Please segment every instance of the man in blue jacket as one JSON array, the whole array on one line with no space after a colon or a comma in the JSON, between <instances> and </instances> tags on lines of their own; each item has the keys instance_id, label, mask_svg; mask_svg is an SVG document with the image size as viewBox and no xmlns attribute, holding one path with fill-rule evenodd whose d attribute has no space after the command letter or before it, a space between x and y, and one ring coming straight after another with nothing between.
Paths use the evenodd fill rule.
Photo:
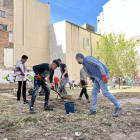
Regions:
<instances>
[{"instance_id":1,"label":"man in blue jacket","mask_svg":"<svg viewBox=\"0 0 140 140\"><path fill-rule=\"evenodd\" d=\"M98 91L101 89L104 96L106 97L114 104L115 108L115 113L112 115L115 117L120 116L120 115L122 111L122 109L119 103L116 99L108 90L107 85L108 87L109 72L108 68L98 60L94 57L90 56L84 57L83 54L78 53L76 56L76 60L77 60L79 64L83 64L83 66L86 72L91 78L94 84L92 92L92 106L91 110L86 114L93 115L97 114L96 113L96 111Z\"/></svg>"},{"instance_id":2,"label":"man in blue jacket","mask_svg":"<svg viewBox=\"0 0 140 140\"><path fill-rule=\"evenodd\" d=\"M50 76L49 79L50 77L50 82L52 86L52 88L54 88L53 81L54 70L58 67L59 67L59 62L57 60L53 60L52 64L45 63L41 63L43 64L33 66L33 70L35 74L34 81L34 93L31 98L30 109L30 113L32 114L36 113L35 112L33 108L36 96L37 96L40 86L42 86L45 92L46 92L45 96L45 100L44 109L45 111L50 110L54 110L48 106L48 102L50 94L50 87L49 89L48 85L45 84L46 80L44 79L48 76Z\"/></svg>"}]
</instances>

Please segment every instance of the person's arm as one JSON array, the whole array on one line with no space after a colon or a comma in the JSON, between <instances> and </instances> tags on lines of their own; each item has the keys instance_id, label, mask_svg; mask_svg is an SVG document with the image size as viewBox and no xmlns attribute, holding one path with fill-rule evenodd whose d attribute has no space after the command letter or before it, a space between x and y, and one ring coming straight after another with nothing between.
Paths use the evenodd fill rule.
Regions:
<instances>
[{"instance_id":1,"label":"person's arm","mask_svg":"<svg viewBox=\"0 0 140 140\"><path fill-rule=\"evenodd\" d=\"M96 58L92 57L93 58L87 58L87 61L92 64L97 66L102 75L102 79L104 83L107 83L108 81L105 70L104 69L101 63L99 62L98 61Z\"/></svg>"},{"instance_id":2,"label":"person's arm","mask_svg":"<svg viewBox=\"0 0 140 140\"><path fill-rule=\"evenodd\" d=\"M87 82L87 77L86 73L84 69L82 69L81 74L83 78L84 81Z\"/></svg>"},{"instance_id":3,"label":"person's arm","mask_svg":"<svg viewBox=\"0 0 140 140\"><path fill-rule=\"evenodd\" d=\"M39 72L37 72L45 66L42 64L39 65L37 65L33 66L33 70L36 75L39 75Z\"/></svg>"},{"instance_id":4,"label":"person's arm","mask_svg":"<svg viewBox=\"0 0 140 140\"><path fill-rule=\"evenodd\" d=\"M14 73L18 75L20 75L22 73L20 65L22 63L19 61L17 61Z\"/></svg>"},{"instance_id":5,"label":"person's arm","mask_svg":"<svg viewBox=\"0 0 140 140\"><path fill-rule=\"evenodd\" d=\"M53 69L50 75L50 82L52 86L53 83L53 79L54 71Z\"/></svg>"},{"instance_id":6,"label":"person's arm","mask_svg":"<svg viewBox=\"0 0 140 140\"><path fill-rule=\"evenodd\" d=\"M93 56L91 60L91 58L87 58L87 62L97 66L102 75L106 75L106 73L102 65L101 65Z\"/></svg>"},{"instance_id":7,"label":"person's arm","mask_svg":"<svg viewBox=\"0 0 140 140\"><path fill-rule=\"evenodd\" d=\"M68 71L67 67L63 68L65 69L65 71L62 76L63 76L68 73Z\"/></svg>"}]
</instances>

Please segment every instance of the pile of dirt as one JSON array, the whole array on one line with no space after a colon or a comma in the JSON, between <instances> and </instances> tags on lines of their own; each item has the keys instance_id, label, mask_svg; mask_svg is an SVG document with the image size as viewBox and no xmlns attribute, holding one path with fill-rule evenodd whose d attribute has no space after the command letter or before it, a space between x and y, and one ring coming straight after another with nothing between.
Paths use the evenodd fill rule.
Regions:
<instances>
[{"instance_id":1,"label":"pile of dirt","mask_svg":"<svg viewBox=\"0 0 140 140\"><path fill-rule=\"evenodd\" d=\"M62 95L63 99L60 99L60 98L56 100L55 98L50 98L49 101L49 106L55 109L64 110L65 110L65 108L64 104L67 102L74 102L75 104L75 111L77 111L90 110L91 108L91 103L88 103L86 99L81 101L77 100L79 99L75 99L70 95L66 95L64 94ZM42 101L40 102L44 103L44 98L40 97L42 98L38 97L40 98L36 99L36 101Z\"/></svg>"},{"instance_id":2,"label":"pile of dirt","mask_svg":"<svg viewBox=\"0 0 140 140\"><path fill-rule=\"evenodd\" d=\"M64 99L72 100L73 99L71 95L65 94L61 95L61 98Z\"/></svg>"},{"instance_id":3,"label":"pile of dirt","mask_svg":"<svg viewBox=\"0 0 140 140\"><path fill-rule=\"evenodd\" d=\"M54 100L56 101L51 101L49 102L49 106L53 108L56 108L64 110L65 109L64 106L64 102L60 101L61 102Z\"/></svg>"}]
</instances>

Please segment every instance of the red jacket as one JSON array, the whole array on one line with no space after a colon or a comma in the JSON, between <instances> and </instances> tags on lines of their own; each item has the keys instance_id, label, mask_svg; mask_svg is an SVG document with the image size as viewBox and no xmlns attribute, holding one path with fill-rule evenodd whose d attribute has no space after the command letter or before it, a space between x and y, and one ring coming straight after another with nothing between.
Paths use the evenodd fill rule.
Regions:
<instances>
[{"instance_id":1,"label":"red jacket","mask_svg":"<svg viewBox=\"0 0 140 140\"><path fill-rule=\"evenodd\" d=\"M59 84L59 79L60 78L56 77L54 79L54 84Z\"/></svg>"}]
</instances>

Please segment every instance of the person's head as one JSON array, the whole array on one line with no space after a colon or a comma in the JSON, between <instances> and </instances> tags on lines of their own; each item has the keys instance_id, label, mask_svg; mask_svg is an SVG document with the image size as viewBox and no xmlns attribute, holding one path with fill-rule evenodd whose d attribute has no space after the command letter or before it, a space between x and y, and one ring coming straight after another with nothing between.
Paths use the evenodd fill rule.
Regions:
<instances>
[{"instance_id":1,"label":"person's head","mask_svg":"<svg viewBox=\"0 0 140 140\"><path fill-rule=\"evenodd\" d=\"M121 75L120 76L121 78Z\"/></svg>"},{"instance_id":2,"label":"person's head","mask_svg":"<svg viewBox=\"0 0 140 140\"><path fill-rule=\"evenodd\" d=\"M53 60L52 64L50 65L50 69L55 70L58 66L59 68L59 64L58 60Z\"/></svg>"},{"instance_id":3,"label":"person's head","mask_svg":"<svg viewBox=\"0 0 140 140\"><path fill-rule=\"evenodd\" d=\"M82 64L83 63L84 55L80 53L79 53L75 56L77 57L75 57L79 64Z\"/></svg>"},{"instance_id":4,"label":"person's head","mask_svg":"<svg viewBox=\"0 0 140 140\"><path fill-rule=\"evenodd\" d=\"M61 59L58 59L59 65L63 64L62 63Z\"/></svg>"},{"instance_id":5,"label":"person's head","mask_svg":"<svg viewBox=\"0 0 140 140\"><path fill-rule=\"evenodd\" d=\"M75 82L73 79L73 84Z\"/></svg>"},{"instance_id":6,"label":"person's head","mask_svg":"<svg viewBox=\"0 0 140 140\"><path fill-rule=\"evenodd\" d=\"M29 56L23 55L21 58L22 63L25 63L27 61L28 57Z\"/></svg>"}]
</instances>

